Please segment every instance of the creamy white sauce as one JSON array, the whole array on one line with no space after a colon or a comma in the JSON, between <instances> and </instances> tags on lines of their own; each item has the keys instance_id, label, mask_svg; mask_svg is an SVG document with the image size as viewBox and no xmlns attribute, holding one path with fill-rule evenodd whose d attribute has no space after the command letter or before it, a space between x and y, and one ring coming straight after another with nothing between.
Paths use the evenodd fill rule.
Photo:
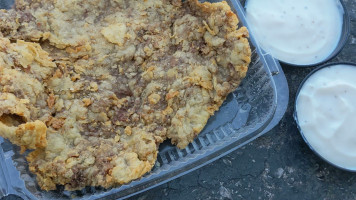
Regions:
<instances>
[{"instance_id":1,"label":"creamy white sauce","mask_svg":"<svg viewBox=\"0 0 356 200\"><path fill-rule=\"evenodd\" d=\"M246 14L250 29L262 48L278 59L285 62L293 64L302 65L314 64L324 60L331 55L333 51L337 46L341 36L343 20L343 10L339 0L248 0L246 4Z\"/></svg>"},{"instance_id":2,"label":"creamy white sauce","mask_svg":"<svg viewBox=\"0 0 356 200\"><path fill-rule=\"evenodd\" d=\"M335 65L333 66L321 69L314 73L303 85L298 96L296 104L296 111L299 126L306 139L313 149L326 159L338 166L356 171L356 66L346 65Z\"/></svg>"}]
</instances>

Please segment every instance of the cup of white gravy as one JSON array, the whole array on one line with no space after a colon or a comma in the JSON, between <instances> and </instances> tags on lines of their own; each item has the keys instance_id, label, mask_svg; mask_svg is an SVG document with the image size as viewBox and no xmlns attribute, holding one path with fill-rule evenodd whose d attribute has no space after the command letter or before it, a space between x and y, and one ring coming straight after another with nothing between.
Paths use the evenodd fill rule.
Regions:
<instances>
[{"instance_id":1,"label":"cup of white gravy","mask_svg":"<svg viewBox=\"0 0 356 200\"><path fill-rule=\"evenodd\" d=\"M356 172L356 64L350 63L330 63L317 68L310 73L304 80L299 88L296 98L295 107L295 113L294 117L296 121L301 134L304 140L315 153L328 162L335 166L345 170Z\"/></svg>"},{"instance_id":2,"label":"cup of white gravy","mask_svg":"<svg viewBox=\"0 0 356 200\"><path fill-rule=\"evenodd\" d=\"M284 63L296 66L311 66L323 63L337 55L346 43L349 36L350 28L350 19L342 3L338 0L247 0L245 5L246 11L246 16L250 31L262 49Z\"/></svg>"}]
</instances>

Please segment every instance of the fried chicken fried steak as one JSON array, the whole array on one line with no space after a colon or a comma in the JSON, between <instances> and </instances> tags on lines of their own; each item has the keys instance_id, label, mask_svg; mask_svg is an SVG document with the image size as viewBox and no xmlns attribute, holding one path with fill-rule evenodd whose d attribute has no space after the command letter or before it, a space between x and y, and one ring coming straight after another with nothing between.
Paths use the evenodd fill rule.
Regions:
<instances>
[{"instance_id":1,"label":"fried chicken fried steak","mask_svg":"<svg viewBox=\"0 0 356 200\"><path fill-rule=\"evenodd\" d=\"M57 185L64 185L66 190L76 190L88 186L114 187L138 178L151 170L155 163L159 144L168 139L180 148L184 148L196 137L206 124L208 119L221 105L228 94L237 88L241 80L245 77L251 54L247 38L249 33L245 27L238 27L238 19L226 2L216 3L200 3L196 0L189 0L182 3L180 0L89 0L17 0L14 9L0 12L0 136L5 137L15 144L21 146L22 151L28 149L33 150L27 157L29 168L36 176L40 187L45 190L55 190Z\"/></svg>"}]
</instances>

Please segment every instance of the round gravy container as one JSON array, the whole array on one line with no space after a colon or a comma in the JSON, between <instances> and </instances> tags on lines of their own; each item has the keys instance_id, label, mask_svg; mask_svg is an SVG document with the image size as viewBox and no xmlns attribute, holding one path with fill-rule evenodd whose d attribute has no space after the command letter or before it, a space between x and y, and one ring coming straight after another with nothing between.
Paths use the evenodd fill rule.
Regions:
<instances>
[{"instance_id":1,"label":"round gravy container","mask_svg":"<svg viewBox=\"0 0 356 200\"><path fill-rule=\"evenodd\" d=\"M294 110L294 118L302 137L312 151L324 160L334 166L347 171L356 172L356 63L338 62L340 63L329 63L319 67L312 71L302 82L297 92Z\"/></svg>"},{"instance_id":2,"label":"round gravy container","mask_svg":"<svg viewBox=\"0 0 356 200\"><path fill-rule=\"evenodd\" d=\"M247 0L245 6L246 15L250 30L260 45L263 50L269 53L281 62L287 65L299 67L309 67L323 64L337 56L346 44L350 34L350 18L343 2L339 0L329 0L336 4L335 5L333 17L342 19L341 32L339 36L339 27L335 29L338 33L338 36L325 36L331 44L327 47L322 40L325 37L319 31L316 33L305 27L321 26L320 22L312 20L308 21L307 15L312 17L314 12L311 12L313 6L302 6L305 8L299 8L293 5L297 1L292 0L286 1L274 0L270 1L260 0ZM301 14L296 14L296 18L300 21L294 21L295 25L289 27L288 21L285 20L292 18L290 12L294 12L298 13L300 11ZM310 34L310 37L314 37L319 34L321 36L312 40L307 44L301 44L300 48L295 45L299 45L298 41L308 40ZM304 27L306 36L295 34L294 29L298 30L302 30ZM285 6L287 8L279 8L283 3L279 2L288 2L292 2L289 7ZM318 52L307 54L309 49L318 49ZM314 9L323 9L322 5L314 5ZM277 31L280 26L285 27L281 34ZM302 60L308 57L315 57L315 60ZM269 4L276 4L276 8L275 8ZM329 33L333 33L328 26ZM308 0L302 0L307 4ZM326 51L321 54L317 54L322 51ZM296 59L296 61L289 61L292 59ZM323 18L321 15L318 19ZM321 0L321 4L325 3ZM304 11L306 15L302 15Z\"/></svg>"}]
</instances>

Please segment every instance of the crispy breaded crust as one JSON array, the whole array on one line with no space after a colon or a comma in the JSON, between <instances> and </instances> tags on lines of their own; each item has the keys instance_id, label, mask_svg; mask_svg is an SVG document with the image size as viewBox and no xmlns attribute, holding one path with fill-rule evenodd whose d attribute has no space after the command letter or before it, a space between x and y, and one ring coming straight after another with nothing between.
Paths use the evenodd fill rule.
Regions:
<instances>
[{"instance_id":1,"label":"crispy breaded crust","mask_svg":"<svg viewBox=\"0 0 356 200\"><path fill-rule=\"evenodd\" d=\"M188 0L183 3L179 0L159 0L131 1L117 0L103 1L65 0L61 1L51 0L17 0L15 10L0 11L0 135L25 149L34 149L27 158L31 171L36 174L40 187L45 190L55 190L57 185L64 185L66 190L74 190L89 186L111 187L129 182L142 176L151 170L155 163L159 144L168 139L180 148L185 148L201 131L209 118L221 105L228 94L237 88L241 80L245 77L250 60L251 52L248 42L248 30L244 27L237 27L238 19L226 2L216 3L200 3L196 0Z\"/></svg>"}]
</instances>

